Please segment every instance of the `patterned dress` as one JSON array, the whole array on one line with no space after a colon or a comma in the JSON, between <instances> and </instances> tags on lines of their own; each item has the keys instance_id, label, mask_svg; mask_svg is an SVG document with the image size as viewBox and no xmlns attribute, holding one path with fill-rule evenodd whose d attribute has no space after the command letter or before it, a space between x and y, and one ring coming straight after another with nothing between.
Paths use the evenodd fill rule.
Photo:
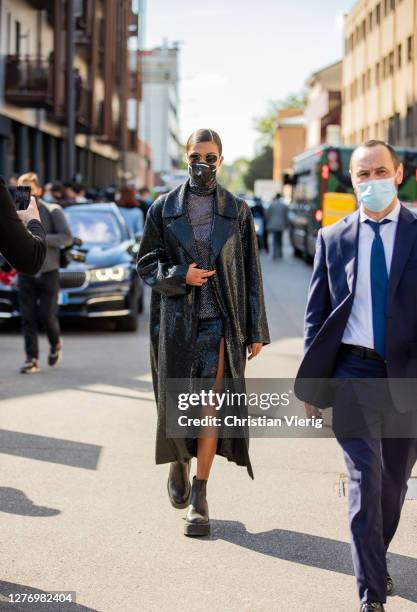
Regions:
<instances>
[{"instance_id":1,"label":"patterned dress","mask_svg":"<svg viewBox=\"0 0 417 612\"><path fill-rule=\"evenodd\" d=\"M214 214L214 193L203 195L196 194L189 189L187 200L187 211L189 219L193 229L195 245L198 257L197 263L199 268L208 269L210 259L212 230ZM212 277L210 277L207 282L201 286L199 319L213 318L221 316L212 287Z\"/></svg>"}]
</instances>

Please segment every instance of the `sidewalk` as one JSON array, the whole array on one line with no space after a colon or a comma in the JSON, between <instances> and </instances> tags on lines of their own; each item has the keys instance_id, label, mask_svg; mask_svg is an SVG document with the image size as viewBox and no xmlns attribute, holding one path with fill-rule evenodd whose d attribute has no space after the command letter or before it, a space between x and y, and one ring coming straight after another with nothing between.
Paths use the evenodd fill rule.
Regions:
<instances>
[{"instance_id":1,"label":"sidewalk","mask_svg":"<svg viewBox=\"0 0 417 612\"><path fill-rule=\"evenodd\" d=\"M9 357L5 367L8 379L2 391L0 418L0 456L3 468L0 500L3 540L0 552L2 570L1 594L9 584L16 584L16 591L65 590L77 591L77 606L41 609L55 610L115 612L179 612L185 609L230 612L331 612L336 609L345 612L359 609L350 555L346 497L340 496L339 479L345 470L339 445L332 439L252 439L251 451L255 480L250 479L245 470L217 456L207 490L213 531L207 540L183 537L184 510L173 510L166 495L167 466L154 465L155 412L149 367L147 322L143 318L138 334L93 333L74 332L66 334L64 360L61 369L24 380L15 373L21 354L21 337L12 333L0 337ZM302 351L302 317L310 267L292 258L279 263L263 258L264 274L272 342L248 367L247 376L287 377L294 376ZM417 501L406 501L399 531L392 546L390 569L400 596L390 598L387 611L417 611ZM0 610L17 610L8 606L0 601Z\"/></svg>"}]
</instances>

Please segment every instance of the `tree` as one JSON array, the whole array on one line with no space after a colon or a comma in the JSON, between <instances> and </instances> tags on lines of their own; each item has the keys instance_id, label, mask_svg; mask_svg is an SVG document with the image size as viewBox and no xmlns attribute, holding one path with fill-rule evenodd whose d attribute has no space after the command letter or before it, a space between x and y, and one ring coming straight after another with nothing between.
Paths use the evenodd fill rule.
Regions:
<instances>
[{"instance_id":1,"label":"tree","mask_svg":"<svg viewBox=\"0 0 417 612\"><path fill-rule=\"evenodd\" d=\"M281 100L269 101L267 110L264 115L261 116L254 119L254 129L259 133L258 144L258 148L262 149L266 146L272 146L274 136L277 113L280 109L287 108L304 108L307 101L307 92L303 90L299 92L290 94L285 98Z\"/></svg>"},{"instance_id":2,"label":"tree","mask_svg":"<svg viewBox=\"0 0 417 612\"><path fill-rule=\"evenodd\" d=\"M271 145L266 145L257 156L254 157L249 163L247 171L243 176L243 180L246 188L252 191L254 190L254 182L258 179L272 179L273 173L273 149Z\"/></svg>"},{"instance_id":3,"label":"tree","mask_svg":"<svg viewBox=\"0 0 417 612\"><path fill-rule=\"evenodd\" d=\"M248 171L249 162L244 158L238 158L230 164L223 163L217 174L219 182L228 190L234 193L240 193L246 190L243 180L243 175Z\"/></svg>"}]
</instances>

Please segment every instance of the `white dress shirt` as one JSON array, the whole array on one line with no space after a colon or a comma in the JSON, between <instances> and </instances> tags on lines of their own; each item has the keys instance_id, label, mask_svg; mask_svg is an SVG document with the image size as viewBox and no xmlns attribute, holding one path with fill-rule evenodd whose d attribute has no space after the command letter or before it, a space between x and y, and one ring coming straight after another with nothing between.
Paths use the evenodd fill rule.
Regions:
<instances>
[{"instance_id":1,"label":"white dress shirt","mask_svg":"<svg viewBox=\"0 0 417 612\"><path fill-rule=\"evenodd\" d=\"M342 339L343 343L358 345L374 349L372 306L371 281L371 268L370 264L372 244L375 236L373 228L364 221L368 220L375 221L369 217L361 206L359 212L360 218L358 254L356 288L351 312ZM383 219L390 219L390 223L384 224L380 227L380 234L384 249L388 275L389 276L396 232L401 205L397 199L396 207Z\"/></svg>"}]
</instances>

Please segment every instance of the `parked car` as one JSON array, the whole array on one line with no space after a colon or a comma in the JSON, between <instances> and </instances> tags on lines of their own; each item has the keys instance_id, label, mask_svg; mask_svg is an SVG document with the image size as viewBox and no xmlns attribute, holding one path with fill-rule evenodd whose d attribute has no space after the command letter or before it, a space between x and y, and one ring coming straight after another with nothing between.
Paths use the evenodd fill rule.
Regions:
<instances>
[{"instance_id":1,"label":"parked car","mask_svg":"<svg viewBox=\"0 0 417 612\"><path fill-rule=\"evenodd\" d=\"M102 203L98 204L76 204L65 207L65 212L73 235L81 240L81 246L73 246L74 257L66 268L60 268L59 317L110 318L115 320L118 329L125 331L136 331L138 324L138 313L143 311L143 284L136 272L135 265L138 243L131 233L115 203ZM16 276L10 273L0 276L0 318L11 318L19 316L19 311L16 286Z\"/></svg>"}]
</instances>

